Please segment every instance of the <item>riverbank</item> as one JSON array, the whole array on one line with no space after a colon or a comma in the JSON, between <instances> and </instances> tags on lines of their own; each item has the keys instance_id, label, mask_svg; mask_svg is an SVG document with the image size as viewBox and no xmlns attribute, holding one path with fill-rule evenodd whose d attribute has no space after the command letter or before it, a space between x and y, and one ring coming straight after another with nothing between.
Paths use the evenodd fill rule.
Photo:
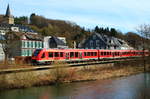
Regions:
<instances>
[{"instance_id":1,"label":"riverbank","mask_svg":"<svg viewBox=\"0 0 150 99\"><path fill-rule=\"evenodd\" d=\"M119 77L123 77L140 73L144 72L144 68L143 63L142 61L136 61L132 60L134 61L116 62L118 63L109 64L105 64L89 66L76 67L62 68L60 67L68 64L62 63L58 63L60 62L55 63L55 65L59 64L59 67L55 69L43 70L38 71L22 72L5 74L1 74L0 77L0 90L5 89L22 88L45 85L50 85L58 83L64 83L79 82L86 81L99 80L113 78ZM147 64L146 69L148 72L149 70L149 64Z\"/></svg>"}]
</instances>

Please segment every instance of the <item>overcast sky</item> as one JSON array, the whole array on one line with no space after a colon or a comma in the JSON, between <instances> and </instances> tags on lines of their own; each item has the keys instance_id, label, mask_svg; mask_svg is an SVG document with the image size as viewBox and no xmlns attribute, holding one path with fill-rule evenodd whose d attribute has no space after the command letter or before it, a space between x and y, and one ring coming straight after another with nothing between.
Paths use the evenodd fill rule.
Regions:
<instances>
[{"instance_id":1,"label":"overcast sky","mask_svg":"<svg viewBox=\"0 0 150 99\"><path fill-rule=\"evenodd\" d=\"M5 12L8 2L10 5L11 11L14 16L30 16L31 13L36 13L37 15L41 15L47 18L51 19L55 19L66 20L74 22L79 25L83 27L93 29L96 25L106 27L112 27L118 29L123 32L134 31L137 26L141 24L148 23L150 19L150 0L0 0L0 14L5 14Z\"/></svg>"}]
</instances>

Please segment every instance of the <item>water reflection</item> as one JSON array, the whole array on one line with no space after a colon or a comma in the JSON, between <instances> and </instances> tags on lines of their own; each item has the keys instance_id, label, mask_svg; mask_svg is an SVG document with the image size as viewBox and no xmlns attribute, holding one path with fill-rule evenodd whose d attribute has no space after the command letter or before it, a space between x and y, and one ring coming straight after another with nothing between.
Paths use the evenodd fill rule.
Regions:
<instances>
[{"instance_id":1,"label":"water reflection","mask_svg":"<svg viewBox=\"0 0 150 99\"><path fill-rule=\"evenodd\" d=\"M148 73L146 74L140 74L128 77L121 78L117 79L113 79L97 81L77 83L68 84L64 84L52 86L34 87L35 88L22 89L12 90L8 91L0 92L0 99L149 99L150 97L150 74Z\"/></svg>"}]
</instances>

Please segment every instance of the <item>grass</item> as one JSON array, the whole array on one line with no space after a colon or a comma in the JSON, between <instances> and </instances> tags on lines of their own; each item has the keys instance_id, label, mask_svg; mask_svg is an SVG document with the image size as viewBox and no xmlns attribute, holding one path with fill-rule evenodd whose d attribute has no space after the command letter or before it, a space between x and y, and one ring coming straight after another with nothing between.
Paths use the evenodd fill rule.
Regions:
<instances>
[{"instance_id":1,"label":"grass","mask_svg":"<svg viewBox=\"0 0 150 99\"><path fill-rule=\"evenodd\" d=\"M59 83L64 82L68 82L72 81L72 80L75 76L75 69L67 68L65 68L70 66L67 64L68 63L57 61L56 61L52 64L57 68L53 70L52 71L52 77L54 78L54 82Z\"/></svg>"},{"instance_id":2,"label":"grass","mask_svg":"<svg viewBox=\"0 0 150 99\"><path fill-rule=\"evenodd\" d=\"M52 65L57 67L56 69L52 69L40 71L22 72L17 73L3 74L0 75L0 89L22 88L24 88L34 86L47 85L59 83L68 82L66 83L82 81L97 80L112 78L117 77L122 77L144 72L143 61L141 59L137 61L133 60L131 61L117 62L113 64L98 65L78 67L73 67L65 68L69 65L66 63L57 61L52 64ZM146 60L146 68L148 72L150 69L150 57L147 57ZM14 65L14 66L18 67L16 66L20 67L20 65Z\"/></svg>"},{"instance_id":3,"label":"grass","mask_svg":"<svg viewBox=\"0 0 150 99\"><path fill-rule=\"evenodd\" d=\"M9 61L6 63L5 63L2 61L0 61L0 69L9 69L20 68L24 68L32 66L31 64L27 63L19 62L13 61Z\"/></svg>"}]
</instances>

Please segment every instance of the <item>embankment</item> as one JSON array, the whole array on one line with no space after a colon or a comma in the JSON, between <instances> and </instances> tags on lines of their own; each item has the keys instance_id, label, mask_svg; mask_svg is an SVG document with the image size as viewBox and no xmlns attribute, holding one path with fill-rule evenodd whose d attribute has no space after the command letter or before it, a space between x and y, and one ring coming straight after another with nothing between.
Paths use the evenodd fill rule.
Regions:
<instances>
[{"instance_id":1,"label":"embankment","mask_svg":"<svg viewBox=\"0 0 150 99\"><path fill-rule=\"evenodd\" d=\"M144 72L144 68L143 63L142 61L138 61L132 60L134 61L117 62L117 63L106 64L85 66L75 67L63 68L59 67L55 69L38 70L34 71L19 72L13 73L0 74L0 90L5 89L20 88L24 88L33 86L48 85L57 83L61 83L65 82L66 83L82 81L97 80L106 79L110 78L127 76L135 74ZM57 66L57 64L63 66L68 64L62 63L58 63L58 62L54 64ZM149 71L150 67L149 62L146 66L146 70Z\"/></svg>"}]
</instances>

